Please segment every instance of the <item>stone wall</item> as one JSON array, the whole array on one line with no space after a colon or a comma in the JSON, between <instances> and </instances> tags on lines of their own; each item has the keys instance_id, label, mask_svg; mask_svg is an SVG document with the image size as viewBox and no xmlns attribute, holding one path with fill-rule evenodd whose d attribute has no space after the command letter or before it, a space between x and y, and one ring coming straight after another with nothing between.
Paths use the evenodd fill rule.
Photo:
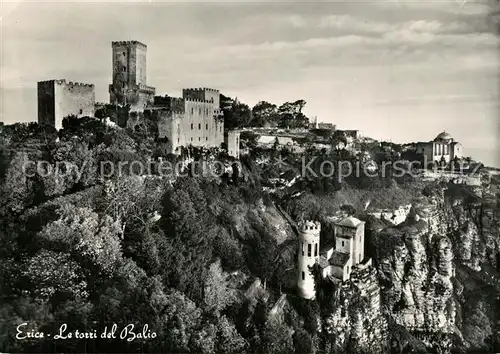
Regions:
<instances>
[{"instance_id":1,"label":"stone wall","mask_svg":"<svg viewBox=\"0 0 500 354\"><path fill-rule=\"evenodd\" d=\"M240 132L238 131L229 131L225 133L225 142L227 146L228 155L234 157L238 159L240 155Z\"/></svg>"},{"instance_id":2,"label":"stone wall","mask_svg":"<svg viewBox=\"0 0 500 354\"><path fill-rule=\"evenodd\" d=\"M72 115L77 117L94 116L95 102L95 98L94 85L81 83L68 82L65 80L51 80L38 83L38 120L40 124L48 124L53 126L58 130L62 128L62 120L66 117Z\"/></svg>"},{"instance_id":3,"label":"stone wall","mask_svg":"<svg viewBox=\"0 0 500 354\"><path fill-rule=\"evenodd\" d=\"M113 71L112 84L109 86L110 100L111 105L117 103L121 105L129 104L131 107L131 111L141 111L148 105L153 102L155 91L153 87L147 86L147 69L146 64L147 50L147 46L137 41L122 41L118 42L112 42L112 53Z\"/></svg>"}]
</instances>

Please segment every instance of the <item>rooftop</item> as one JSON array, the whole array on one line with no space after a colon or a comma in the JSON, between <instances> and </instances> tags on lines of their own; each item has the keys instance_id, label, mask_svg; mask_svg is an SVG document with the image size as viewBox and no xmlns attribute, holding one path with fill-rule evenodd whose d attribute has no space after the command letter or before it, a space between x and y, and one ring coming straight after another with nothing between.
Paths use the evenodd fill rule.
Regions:
<instances>
[{"instance_id":1,"label":"rooftop","mask_svg":"<svg viewBox=\"0 0 500 354\"><path fill-rule=\"evenodd\" d=\"M354 217L348 217L346 218L345 218L336 225L347 227L356 228L362 223L359 219L358 219Z\"/></svg>"},{"instance_id":2,"label":"rooftop","mask_svg":"<svg viewBox=\"0 0 500 354\"><path fill-rule=\"evenodd\" d=\"M445 131L444 131L439 134L438 135L434 140L434 141L445 140L451 140L452 138L452 136L450 134Z\"/></svg>"},{"instance_id":3,"label":"rooftop","mask_svg":"<svg viewBox=\"0 0 500 354\"><path fill-rule=\"evenodd\" d=\"M334 251L331 258L329 260L330 265L338 266L343 267L346 265L349 260L350 256L349 254L336 251Z\"/></svg>"}]
</instances>

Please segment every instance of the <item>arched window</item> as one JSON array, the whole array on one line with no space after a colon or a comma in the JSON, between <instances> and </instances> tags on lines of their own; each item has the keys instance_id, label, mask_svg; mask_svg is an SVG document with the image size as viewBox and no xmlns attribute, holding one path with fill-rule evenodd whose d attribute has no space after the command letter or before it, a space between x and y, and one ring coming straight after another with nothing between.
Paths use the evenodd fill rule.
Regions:
<instances>
[{"instance_id":1,"label":"arched window","mask_svg":"<svg viewBox=\"0 0 500 354\"><path fill-rule=\"evenodd\" d=\"M318 253L318 245L316 242L315 247L314 256L317 257Z\"/></svg>"},{"instance_id":2,"label":"arched window","mask_svg":"<svg viewBox=\"0 0 500 354\"><path fill-rule=\"evenodd\" d=\"M302 271L302 280L305 280L305 273L306 272Z\"/></svg>"},{"instance_id":3,"label":"arched window","mask_svg":"<svg viewBox=\"0 0 500 354\"><path fill-rule=\"evenodd\" d=\"M311 257L312 253L312 245L310 244L308 244L308 257Z\"/></svg>"}]
</instances>

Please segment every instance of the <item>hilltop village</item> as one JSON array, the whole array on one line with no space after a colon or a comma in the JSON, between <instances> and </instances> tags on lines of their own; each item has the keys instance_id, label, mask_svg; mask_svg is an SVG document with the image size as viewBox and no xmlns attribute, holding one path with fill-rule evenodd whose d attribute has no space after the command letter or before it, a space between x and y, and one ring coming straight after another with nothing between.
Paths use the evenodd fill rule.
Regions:
<instances>
[{"instance_id":1,"label":"hilltop village","mask_svg":"<svg viewBox=\"0 0 500 354\"><path fill-rule=\"evenodd\" d=\"M408 153L424 158L427 162L445 166L463 157L461 144L453 139L449 133L443 131L432 141L407 145L396 151L393 144L378 142L362 135L359 130L339 130L334 124L318 122L317 116L310 121L306 118L297 126L276 127L268 123L260 127L240 126L235 129L225 128L223 109L236 102L227 100L216 88L187 88L182 90L182 97L157 96L155 88L147 85L147 45L137 41L112 41L111 50L113 66L112 81L109 86L110 104L95 103L94 84L78 83L61 79L38 82L38 122L42 125L49 125L58 130L62 128L64 118L101 117L109 124L133 127L145 119L154 117L159 139L166 145L165 153L180 155L183 148L192 147L204 149L224 149L228 156L238 159L252 147L267 149L285 149L294 154L303 153L309 148L320 150L343 150L365 162L373 158L366 148L369 144L376 155L388 155L399 158ZM371 263L371 259L365 258L364 247L365 223L352 216L335 216L327 245L320 241L321 224L316 221L299 221L298 232L299 237L297 283L298 293L307 300L315 297L315 286L310 268L318 263L323 277L337 283L349 280L352 272L365 270ZM396 225L403 223L409 214L411 205L401 205L392 210L382 209L370 210L369 215ZM116 115L113 119L105 114L108 107L127 107L127 118L120 123ZM282 185L290 187L297 176L287 179L281 178L274 179ZM292 110L299 114L304 103L299 102Z\"/></svg>"},{"instance_id":2,"label":"hilltop village","mask_svg":"<svg viewBox=\"0 0 500 354\"><path fill-rule=\"evenodd\" d=\"M464 154L463 146L448 131L436 132L427 141L403 143L376 140L356 129L345 129L316 117L307 117L303 111L306 101L299 99L278 105L263 100L252 107L213 88L185 88L177 95L160 94L147 83L147 46L137 41L111 42L112 66L108 102L95 102L95 85L62 79L38 81L38 123L0 124L0 231L0 275L0 312L5 318L33 323L33 331L56 333L61 323L68 323L68 331L109 327L110 323L144 325L157 334L157 339L77 341L15 341L15 327L5 329L10 335L0 337L5 352L65 352L300 353L349 353L464 352L494 347L489 341L497 333L494 298L500 290L499 174ZM160 174L163 163L179 164L180 169Z\"/></svg>"}]
</instances>

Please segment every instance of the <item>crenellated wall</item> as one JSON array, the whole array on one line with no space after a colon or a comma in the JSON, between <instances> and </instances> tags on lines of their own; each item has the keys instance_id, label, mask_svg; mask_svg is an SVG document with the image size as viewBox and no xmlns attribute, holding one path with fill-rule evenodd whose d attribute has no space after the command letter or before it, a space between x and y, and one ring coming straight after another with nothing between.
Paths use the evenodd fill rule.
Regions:
<instances>
[{"instance_id":1,"label":"crenellated wall","mask_svg":"<svg viewBox=\"0 0 500 354\"><path fill-rule=\"evenodd\" d=\"M195 89L185 89L183 92L183 98L167 97L156 97L156 107L149 108L153 110L159 109L160 118L159 129L159 137L168 139L171 144L171 153L178 154L181 146L186 147L190 145L197 147L212 148L220 147L224 140L224 124L222 119L220 119L220 109L217 104L218 100L214 100L208 96L213 95L218 96L218 90L208 89L199 90Z\"/></svg>"}]
</instances>

